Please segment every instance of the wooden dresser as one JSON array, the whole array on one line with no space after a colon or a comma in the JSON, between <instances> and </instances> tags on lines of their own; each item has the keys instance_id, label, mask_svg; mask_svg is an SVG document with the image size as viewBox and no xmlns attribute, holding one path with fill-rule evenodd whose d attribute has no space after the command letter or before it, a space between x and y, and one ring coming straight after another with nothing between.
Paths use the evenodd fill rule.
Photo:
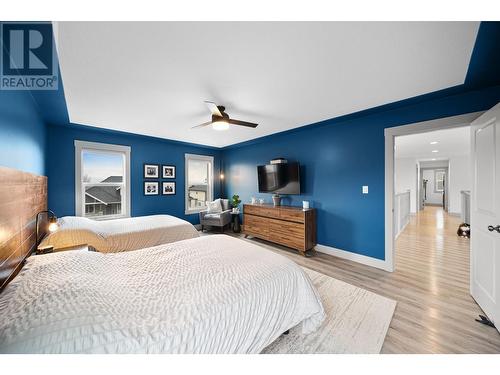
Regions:
<instances>
[{"instance_id":1,"label":"wooden dresser","mask_svg":"<svg viewBox=\"0 0 500 375\"><path fill-rule=\"evenodd\" d=\"M284 206L278 206L259 204L244 204L243 209L243 231L245 235L249 235L282 245L298 250L303 255L316 245L316 213L315 209L308 209L304 210L300 207Z\"/></svg>"}]
</instances>

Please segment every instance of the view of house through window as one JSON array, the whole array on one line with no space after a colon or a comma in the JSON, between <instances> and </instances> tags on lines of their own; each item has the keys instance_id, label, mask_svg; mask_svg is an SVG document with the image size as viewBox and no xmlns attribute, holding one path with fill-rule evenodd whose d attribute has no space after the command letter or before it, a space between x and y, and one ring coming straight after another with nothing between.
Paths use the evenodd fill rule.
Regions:
<instances>
[{"instance_id":1,"label":"view of house through window","mask_svg":"<svg viewBox=\"0 0 500 375\"><path fill-rule=\"evenodd\" d=\"M77 147L79 167L79 174L77 174L77 179L79 178L80 184L77 188L77 215L96 219L110 217L128 216L126 176L128 172L128 151L121 151L122 146L107 145L103 144L91 145L87 145L82 141Z\"/></svg>"},{"instance_id":2,"label":"view of house through window","mask_svg":"<svg viewBox=\"0 0 500 375\"><path fill-rule=\"evenodd\" d=\"M124 170L124 155L121 153L107 153L85 150L82 155L82 166L83 170L82 177L82 181L85 197L85 209L84 216L89 217L97 216L118 215L122 215L122 194Z\"/></svg>"},{"instance_id":3,"label":"view of house through window","mask_svg":"<svg viewBox=\"0 0 500 375\"><path fill-rule=\"evenodd\" d=\"M185 162L186 174L186 213L198 212L206 208L206 201L211 201L213 198L213 157L197 155L191 155L187 154Z\"/></svg>"}]
</instances>

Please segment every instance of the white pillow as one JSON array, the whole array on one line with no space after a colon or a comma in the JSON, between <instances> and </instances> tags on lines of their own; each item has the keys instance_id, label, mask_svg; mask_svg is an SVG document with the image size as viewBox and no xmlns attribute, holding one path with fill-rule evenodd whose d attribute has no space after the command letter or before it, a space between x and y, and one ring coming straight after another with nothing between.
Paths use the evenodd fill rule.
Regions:
<instances>
[{"instance_id":1,"label":"white pillow","mask_svg":"<svg viewBox=\"0 0 500 375\"><path fill-rule=\"evenodd\" d=\"M211 202L206 201L207 209L207 213L211 214L215 214L223 212L222 211L222 204L220 199L216 199L215 201Z\"/></svg>"}]
</instances>

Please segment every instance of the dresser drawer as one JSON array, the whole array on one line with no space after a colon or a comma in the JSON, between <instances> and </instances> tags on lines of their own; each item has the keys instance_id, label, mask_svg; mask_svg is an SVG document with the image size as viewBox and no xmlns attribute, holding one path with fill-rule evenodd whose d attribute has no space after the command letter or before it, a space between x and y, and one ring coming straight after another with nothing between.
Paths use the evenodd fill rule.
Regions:
<instances>
[{"instance_id":1,"label":"dresser drawer","mask_svg":"<svg viewBox=\"0 0 500 375\"><path fill-rule=\"evenodd\" d=\"M247 214L255 215L264 217L268 217L279 218L279 210L274 208L264 206L248 205L244 205L244 213Z\"/></svg>"},{"instance_id":2,"label":"dresser drawer","mask_svg":"<svg viewBox=\"0 0 500 375\"><path fill-rule=\"evenodd\" d=\"M304 242L305 229L303 224L278 220L274 219L269 219L269 225L268 223L269 232L273 234L273 236L293 239L293 241L297 241Z\"/></svg>"},{"instance_id":3,"label":"dresser drawer","mask_svg":"<svg viewBox=\"0 0 500 375\"><path fill-rule=\"evenodd\" d=\"M303 224L275 219L268 219L269 230L279 232L291 235L304 236L304 229L305 229Z\"/></svg>"},{"instance_id":4,"label":"dresser drawer","mask_svg":"<svg viewBox=\"0 0 500 375\"><path fill-rule=\"evenodd\" d=\"M254 235L262 238L268 238L269 232L269 219L262 217L246 214L244 216L244 233Z\"/></svg>"},{"instance_id":5,"label":"dresser drawer","mask_svg":"<svg viewBox=\"0 0 500 375\"><path fill-rule=\"evenodd\" d=\"M269 228L269 233L272 238L273 242L302 251L306 250L305 248L304 229L302 224L287 222L282 222L279 224L274 222L270 223Z\"/></svg>"},{"instance_id":6,"label":"dresser drawer","mask_svg":"<svg viewBox=\"0 0 500 375\"><path fill-rule=\"evenodd\" d=\"M280 218L283 220L295 221L296 222L304 223L305 220L304 215L305 217L304 211L294 210L281 209L280 212Z\"/></svg>"},{"instance_id":7,"label":"dresser drawer","mask_svg":"<svg viewBox=\"0 0 500 375\"><path fill-rule=\"evenodd\" d=\"M304 238L289 237L283 236L276 236L278 237L273 237L273 242L277 243L281 245L289 247L297 250L304 251L309 250L305 248Z\"/></svg>"}]
</instances>

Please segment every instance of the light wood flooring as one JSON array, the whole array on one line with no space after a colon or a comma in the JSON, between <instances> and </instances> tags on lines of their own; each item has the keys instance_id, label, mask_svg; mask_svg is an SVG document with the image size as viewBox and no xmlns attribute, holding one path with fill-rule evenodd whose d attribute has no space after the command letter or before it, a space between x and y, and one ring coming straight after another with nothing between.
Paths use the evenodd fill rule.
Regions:
<instances>
[{"instance_id":1,"label":"light wood flooring","mask_svg":"<svg viewBox=\"0 0 500 375\"><path fill-rule=\"evenodd\" d=\"M455 235L460 222L459 218L446 214L441 208L428 206L412 219L396 241L395 272L391 273L317 252L313 257L305 258L286 248L256 239L248 239L292 259L299 264L348 283L396 300L398 304L381 353L500 353L500 334L493 328L479 324L474 320L482 311L469 294L469 240Z\"/></svg>"}]
</instances>

